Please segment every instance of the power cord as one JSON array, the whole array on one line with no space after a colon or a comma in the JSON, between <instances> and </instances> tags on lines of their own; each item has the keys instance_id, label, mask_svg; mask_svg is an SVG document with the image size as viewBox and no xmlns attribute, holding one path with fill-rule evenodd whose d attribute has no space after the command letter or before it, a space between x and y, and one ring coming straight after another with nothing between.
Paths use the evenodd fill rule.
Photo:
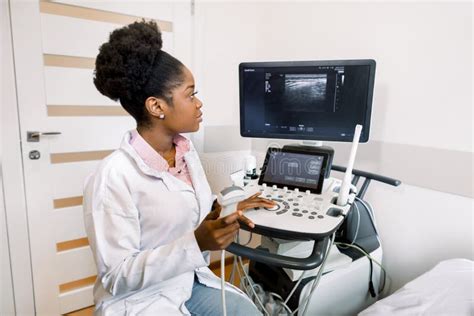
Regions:
<instances>
[{"instance_id":1,"label":"power cord","mask_svg":"<svg viewBox=\"0 0 474 316\"><path fill-rule=\"evenodd\" d=\"M326 262L333 243L334 243L335 235L334 233L332 236L323 260L322 264L321 264L317 275L315 280L314 280L311 288L309 293L302 303L304 307L302 315L304 316L306 313L308 305L309 307L309 302L315 291L315 290L319 284L321 277L323 273ZM301 303L293 312L291 315L295 315L297 311L302 307Z\"/></svg>"},{"instance_id":2,"label":"power cord","mask_svg":"<svg viewBox=\"0 0 474 316\"><path fill-rule=\"evenodd\" d=\"M236 267L237 267L237 256L235 255L233 255L233 263L231 272L229 280L229 282L233 284L234 283ZM253 232L250 232L250 235L248 241L244 244L242 245L246 246L250 244L253 238ZM238 233L235 237L235 242L239 244L240 244L240 238Z\"/></svg>"},{"instance_id":3,"label":"power cord","mask_svg":"<svg viewBox=\"0 0 474 316\"><path fill-rule=\"evenodd\" d=\"M357 239L359 231L360 225L360 221L361 217L359 207L358 209L357 203L354 202L353 206L354 205L357 211L357 221L356 232L351 244L354 244Z\"/></svg>"},{"instance_id":4,"label":"power cord","mask_svg":"<svg viewBox=\"0 0 474 316\"><path fill-rule=\"evenodd\" d=\"M245 246L246 246L250 244L253 238L253 232L250 232L250 235L248 241L244 244L242 245ZM237 234L237 238L239 238L238 236Z\"/></svg>"},{"instance_id":5,"label":"power cord","mask_svg":"<svg viewBox=\"0 0 474 316\"><path fill-rule=\"evenodd\" d=\"M235 255L233 255L233 261L231 273L229 279L229 283L234 284L236 268L237 266L237 256Z\"/></svg>"},{"instance_id":6,"label":"power cord","mask_svg":"<svg viewBox=\"0 0 474 316\"><path fill-rule=\"evenodd\" d=\"M284 301L282 297L276 293L272 292L269 292L269 295L273 296L279 299L282 303L282 305L289 314L293 313L292 312L291 310L287 305L287 304L282 301Z\"/></svg>"},{"instance_id":7,"label":"power cord","mask_svg":"<svg viewBox=\"0 0 474 316\"><path fill-rule=\"evenodd\" d=\"M263 303L260 299L260 298L255 291L254 287L252 283L251 279L247 273L247 272L244 267L243 264L242 260L240 256L238 256L238 261L243 272L244 273L246 282L248 282L249 285L252 292L252 293L256 299L265 315L269 316L269 314L266 309ZM241 279L242 281L242 276Z\"/></svg>"},{"instance_id":8,"label":"power cord","mask_svg":"<svg viewBox=\"0 0 474 316\"><path fill-rule=\"evenodd\" d=\"M303 279L306 274L307 270L302 273L298 280L284 302L286 304L287 304L294 293Z\"/></svg>"},{"instance_id":9,"label":"power cord","mask_svg":"<svg viewBox=\"0 0 474 316\"><path fill-rule=\"evenodd\" d=\"M253 288L257 287L261 289L263 293L264 292L262 287L259 285L254 283L252 279L248 274L243 264L242 258L239 256L234 256L234 261L239 263L235 265L237 273L246 293L250 297L255 297L258 304L262 310L265 315L270 315L270 314L260 298ZM283 307L289 314L291 314L291 310L284 301L282 297L276 293L272 292L267 292L269 296L275 297L280 300ZM250 243L252 239L252 232L250 237L246 244ZM239 243L239 236L237 235L235 239L236 242ZM242 276L240 269L245 274ZM249 286L250 288L251 291L249 291Z\"/></svg>"},{"instance_id":10,"label":"power cord","mask_svg":"<svg viewBox=\"0 0 474 316\"><path fill-rule=\"evenodd\" d=\"M356 200L360 202L366 208L376 235L377 240L380 246L382 246L376 220L375 218L374 211L372 205L368 202L356 196ZM384 274L383 282L379 294L383 291L386 285L387 278L390 282L391 278L387 275L385 270L383 270Z\"/></svg>"},{"instance_id":11,"label":"power cord","mask_svg":"<svg viewBox=\"0 0 474 316\"><path fill-rule=\"evenodd\" d=\"M243 287L243 289L250 298L255 297L259 306L265 315L270 315L275 312L272 308L272 303L276 304L273 300L273 296L279 300L279 304L284 308L290 316L292 312L291 309L283 302L283 298L279 295L277 293L264 291L260 284L255 284L250 276L247 273L246 276L242 276L240 272L240 268L246 274L246 270L241 261L241 264L238 270L239 277L241 278L241 284ZM254 288L258 288L264 297L260 297L260 295L255 292ZM252 290L252 293L249 291Z\"/></svg>"},{"instance_id":12,"label":"power cord","mask_svg":"<svg viewBox=\"0 0 474 316\"><path fill-rule=\"evenodd\" d=\"M303 316L306 314L309 302L315 291L321 279L328 256L332 246L334 244L335 234L333 234L325 254L324 258L317 275L307 296L302 303L292 312L287 304L289 300L294 293L301 282L304 278L306 271L304 271L288 296L285 301L277 294L269 291L269 294L281 300L282 304L286 311L290 313L290 315L296 315L303 303L304 309L302 314ZM252 278L248 274L243 264L241 256L235 256L237 259L239 265L236 270L243 285L245 291L247 295L251 297L255 297L257 302L264 314L268 316L270 315L260 298L255 291L254 287L259 286L253 283ZM244 275L241 275L241 269ZM251 293L249 293L249 287Z\"/></svg>"},{"instance_id":13,"label":"power cord","mask_svg":"<svg viewBox=\"0 0 474 316\"><path fill-rule=\"evenodd\" d=\"M225 250L222 250L221 253L221 296L222 306L223 316L227 316L226 308L225 287ZM235 275L236 261L236 257L234 254L234 260L230 278L231 283L233 283L234 275ZM251 231L248 241L243 245L248 245L251 241L253 237L253 235ZM237 234L235 238L235 242L239 243L239 235ZM240 256L239 259L241 260Z\"/></svg>"},{"instance_id":14,"label":"power cord","mask_svg":"<svg viewBox=\"0 0 474 316\"><path fill-rule=\"evenodd\" d=\"M367 252L361 247L355 244L351 244L340 242L336 242L333 244L340 246L342 246L342 248L346 247L350 247L355 249L359 251L365 256L369 259L371 266L370 275L370 282L372 282L372 272L373 268L372 266L372 262L376 263L381 269L384 273L383 284L380 288L377 294L377 295L381 293L383 290L385 286L386 281L385 281L387 278L390 279L386 272L385 268L375 259ZM374 288L373 283L371 287L369 282L369 290L370 292L370 287ZM375 293L375 289L371 290Z\"/></svg>"},{"instance_id":15,"label":"power cord","mask_svg":"<svg viewBox=\"0 0 474 316\"><path fill-rule=\"evenodd\" d=\"M223 316L227 316L226 307L225 288L225 250L222 250L221 253L221 298L222 304Z\"/></svg>"}]
</instances>

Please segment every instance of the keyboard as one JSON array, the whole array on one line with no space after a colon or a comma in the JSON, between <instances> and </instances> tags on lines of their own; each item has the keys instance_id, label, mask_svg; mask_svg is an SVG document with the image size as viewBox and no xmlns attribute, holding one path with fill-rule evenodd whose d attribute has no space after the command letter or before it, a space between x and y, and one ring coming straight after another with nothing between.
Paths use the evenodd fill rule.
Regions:
<instances>
[{"instance_id":1,"label":"keyboard","mask_svg":"<svg viewBox=\"0 0 474 316\"><path fill-rule=\"evenodd\" d=\"M259 185L257 180L252 181L244 187L247 197L261 191L262 197L275 201L276 205L271 208L253 208L245 211L245 216L254 222L257 227L273 230L286 234L307 235L311 237L322 237L330 235L341 225L351 206L350 204L343 206L336 205L339 188L341 184L341 180L334 178L325 179L321 194L316 194L312 193L308 190L303 192L298 189L289 190L287 187L268 186L264 184ZM351 193L351 202L355 197L355 186Z\"/></svg>"}]
</instances>

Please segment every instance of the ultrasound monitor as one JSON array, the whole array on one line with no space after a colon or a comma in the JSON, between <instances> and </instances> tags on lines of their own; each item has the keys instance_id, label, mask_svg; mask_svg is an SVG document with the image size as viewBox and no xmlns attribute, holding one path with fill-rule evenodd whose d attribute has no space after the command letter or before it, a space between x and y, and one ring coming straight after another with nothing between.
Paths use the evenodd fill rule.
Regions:
<instances>
[{"instance_id":1,"label":"ultrasound monitor","mask_svg":"<svg viewBox=\"0 0 474 316\"><path fill-rule=\"evenodd\" d=\"M355 126L360 123L363 127L360 142L368 142L369 136L373 90L376 64L374 60L340 60L334 61L263 62L243 63L239 64L240 96L240 125L241 135L245 137L292 139L308 140L352 142Z\"/></svg>"}]
</instances>

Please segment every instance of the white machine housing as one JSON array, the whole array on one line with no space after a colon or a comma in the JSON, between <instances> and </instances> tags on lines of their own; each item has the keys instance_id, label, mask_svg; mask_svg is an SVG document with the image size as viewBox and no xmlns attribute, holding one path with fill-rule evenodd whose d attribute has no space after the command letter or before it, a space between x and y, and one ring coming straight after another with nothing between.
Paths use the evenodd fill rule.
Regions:
<instances>
[{"instance_id":1,"label":"white machine housing","mask_svg":"<svg viewBox=\"0 0 474 316\"><path fill-rule=\"evenodd\" d=\"M268 249L271 253L275 253L280 255L301 258L305 258L310 255L314 245L314 241L291 241L275 238L271 238L266 236L262 236L261 243L261 247ZM333 245L328 255L324 269L324 273L340 268L346 267L352 263L352 258L340 252L337 246ZM283 268L285 272L292 281L297 281L304 272L305 274L305 278L315 276L319 273L320 266L314 269L305 271L293 269Z\"/></svg>"},{"instance_id":2,"label":"white machine housing","mask_svg":"<svg viewBox=\"0 0 474 316\"><path fill-rule=\"evenodd\" d=\"M349 265L343 266L323 275L318 286L309 303L306 315L323 315L328 316L355 315L375 302L377 298L373 298L368 291L368 287L370 272L370 266L369 259L364 256L354 261ZM381 278L381 270L379 266L374 263L373 265L372 280L377 292ZM371 257L380 262L382 262L383 251L381 245L377 249L370 253ZM310 289L313 282L309 282L303 289L300 296L299 304L302 304Z\"/></svg>"},{"instance_id":3,"label":"white machine housing","mask_svg":"<svg viewBox=\"0 0 474 316\"><path fill-rule=\"evenodd\" d=\"M341 180L334 178L329 178L324 181L323 188L321 194L314 194L309 191L301 192L297 189L291 190L285 187L279 188L275 186L267 187L265 184L259 185L256 180L252 181L244 188L246 198L260 191L263 197L274 201L278 204L273 208L257 208L246 211L245 216L252 220L256 225L268 228L299 234L307 234L313 236L327 236L333 233L340 225L349 211L352 203L354 201L357 191L356 187L352 185L349 196L349 203L344 206L337 205L336 202L341 184Z\"/></svg>"}]
</instances>

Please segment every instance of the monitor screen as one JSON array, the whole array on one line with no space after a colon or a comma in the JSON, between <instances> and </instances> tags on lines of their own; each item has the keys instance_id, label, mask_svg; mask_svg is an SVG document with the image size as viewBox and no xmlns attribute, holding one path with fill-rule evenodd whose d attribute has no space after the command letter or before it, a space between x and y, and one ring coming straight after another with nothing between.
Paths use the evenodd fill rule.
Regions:
<instances>
[{"instance_id":1,"label":"monitor screen","mask_svg":"<svg viewBox=\"0 0 474 316\"><path fill-rule=\"evenodd\" d=\"M309 190L313 193L320 194L321 192L324 179L325 169L327 165L328 153L320 153L316 154L303 152L289 149L269 148L262 168L262 172L259 179L259 185L265 183L269 186L275 185L280 188L286 186L291 190L297 188L301 190Z\"/></svg>"},{"instance_id":2,"label":"monitor screen","mask_svg":"<svg viewBox=\"0 0 474 316\"><path fill-rule=\"evenodd\" d=\"M265 62L243 63L239 64L240 94L240 128L242 137L251 137L293 139L339 141L352 142L355 126L360 123L363 127L360 142L367 142L369 138L371 110L375 71L375 60L343 60L339 61Z\"/></svg>"}]
</instances>

